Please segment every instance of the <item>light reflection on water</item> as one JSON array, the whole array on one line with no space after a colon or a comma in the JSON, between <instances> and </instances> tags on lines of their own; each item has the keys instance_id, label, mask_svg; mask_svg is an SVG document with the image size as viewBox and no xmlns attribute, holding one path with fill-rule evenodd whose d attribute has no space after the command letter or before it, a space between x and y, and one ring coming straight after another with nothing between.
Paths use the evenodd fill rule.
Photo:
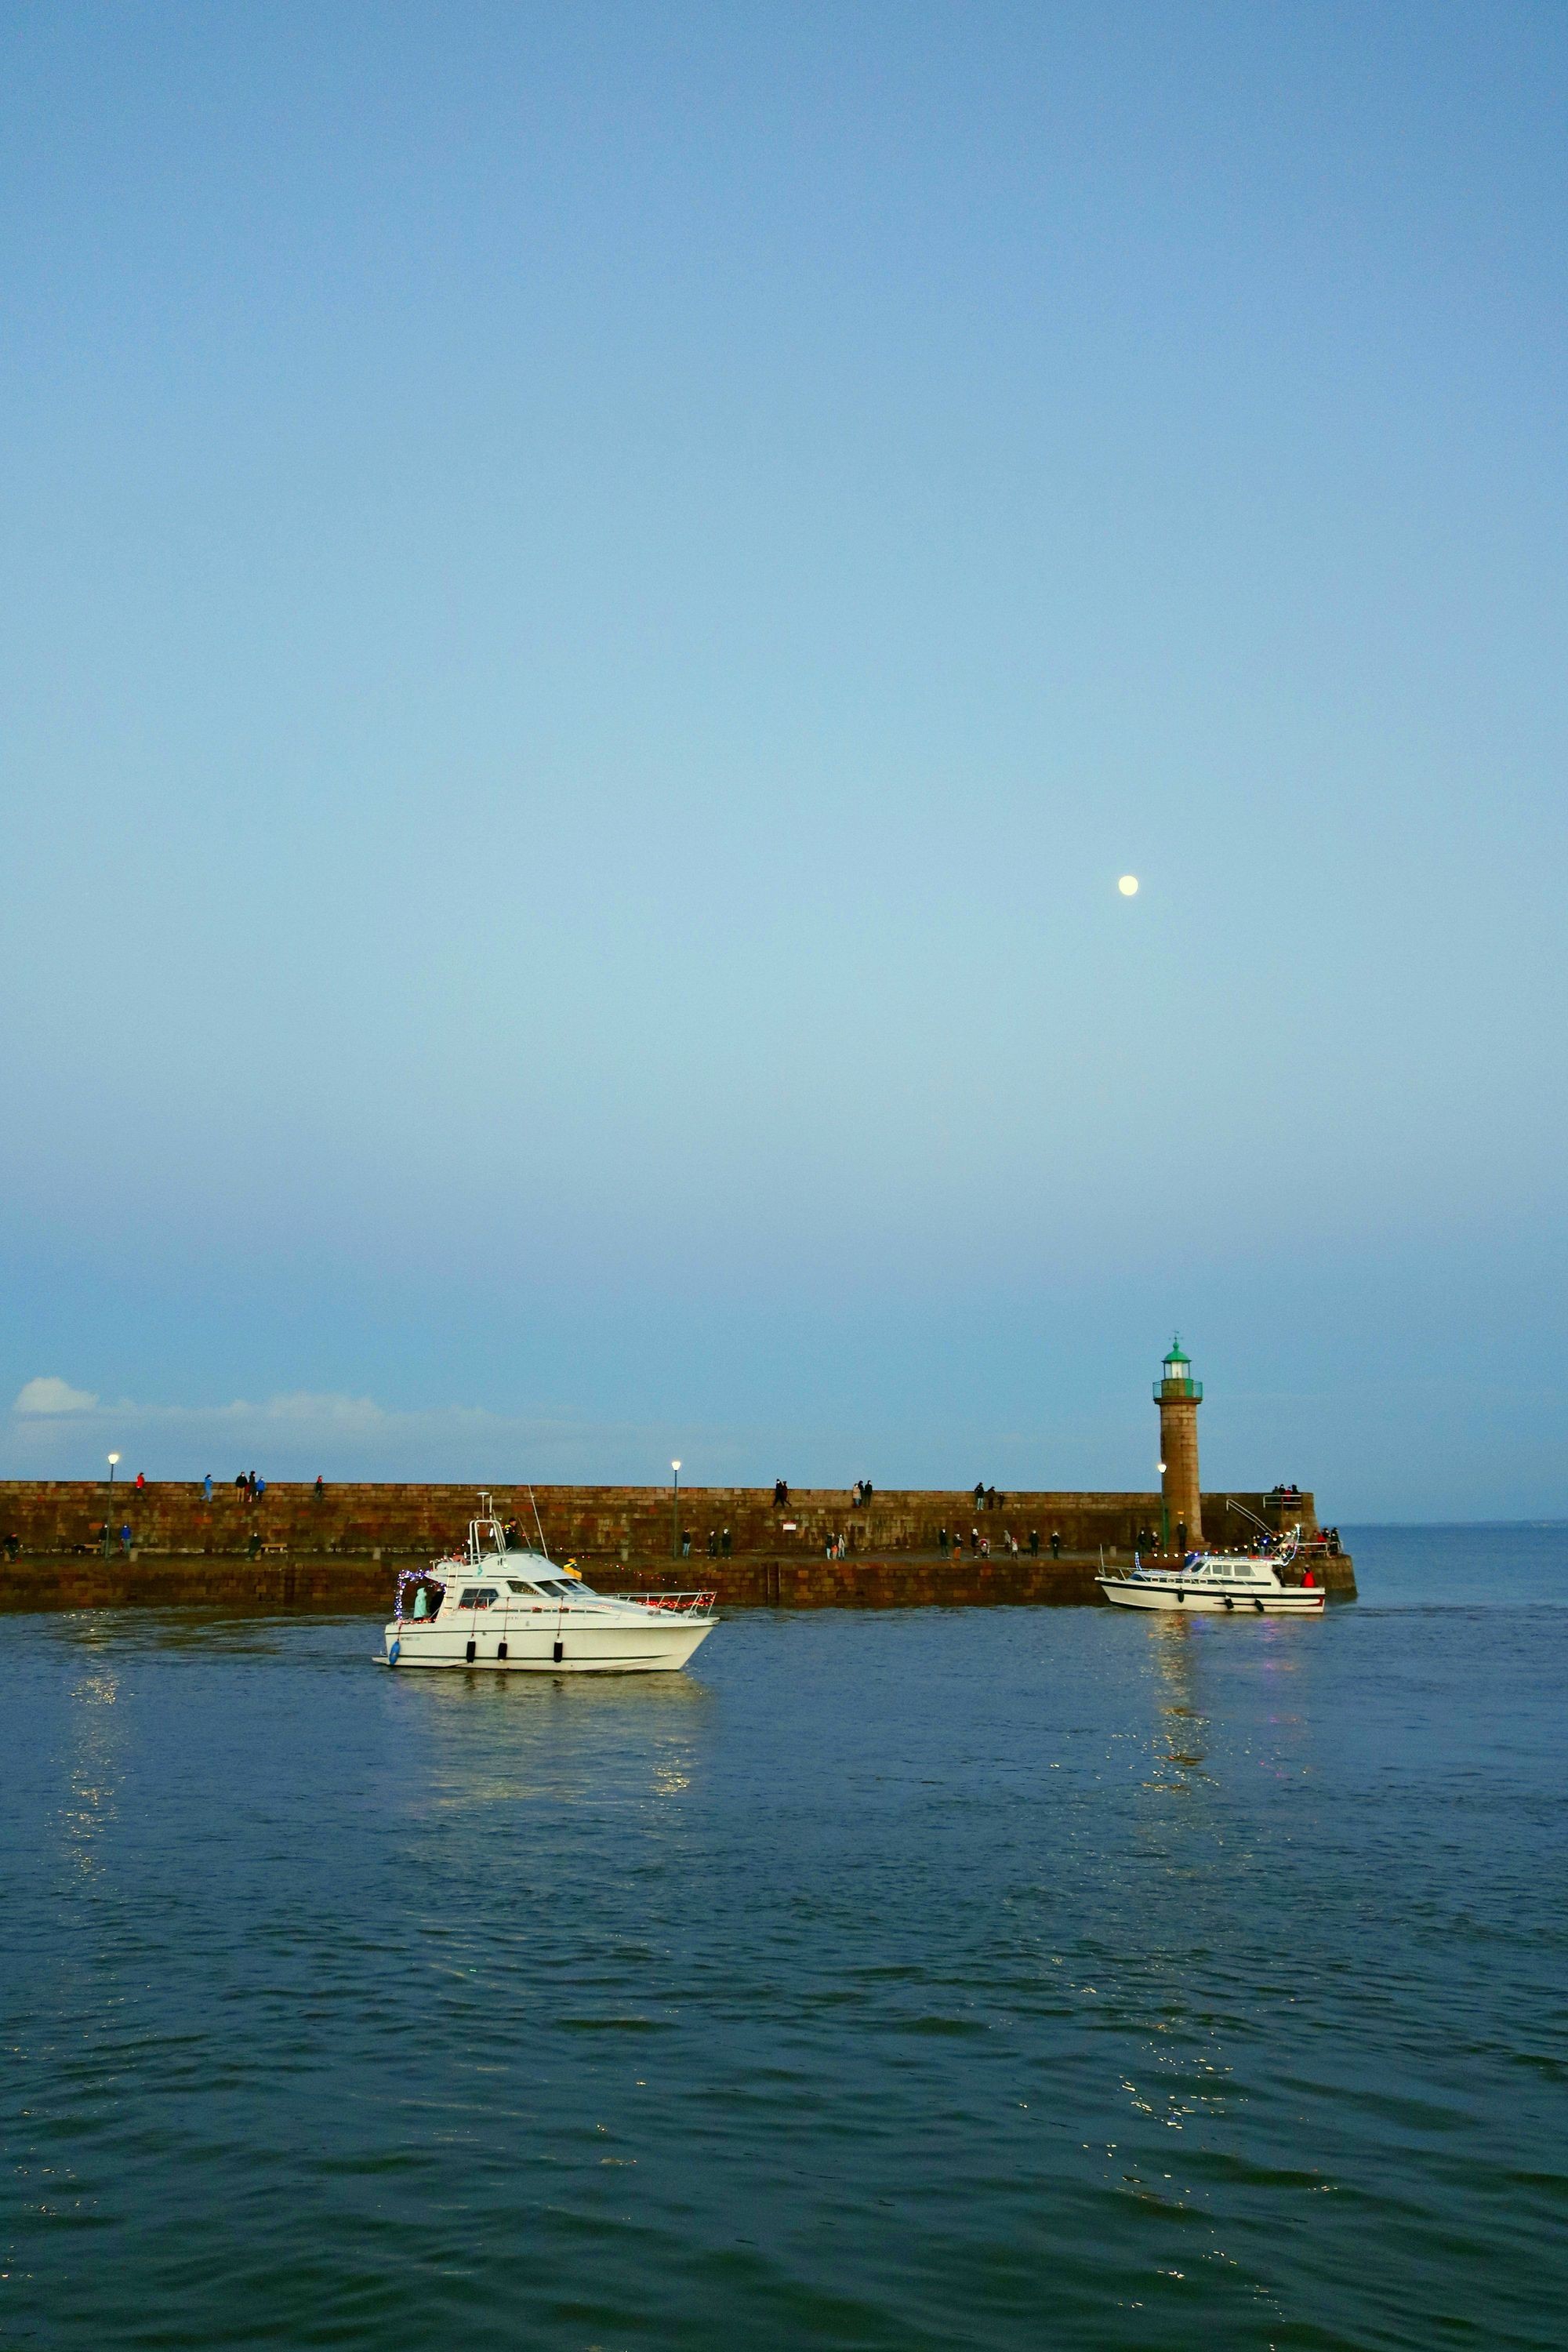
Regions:
<instances>
[{"instance_id":1,"label":"light reflection on water","mask_svg":"<svg viewBox=\"0 0 1568 2352\"><path fill-rule=\"evenodd\" d=\"M105 1616L9 1622L10 1801L0 1841L11 2206L0 2227L0 2336L64 2345L707 2346L973 2347L1555 2344L1563 2273L1563 1917L1544 1858L1562 1847L1561 1717L1568 1615L1527 1602L1486 1613L1378 1608L1305 1624L1125 1619L1106 1612L997 1611L732 1619L682 1678L395 1677L369 1663L374 1628L357 1622Z\"/></svg>"},{"instance_id":2,"label":"light reflection on water","mask_svg":"<svg viewBox=\"0 0 1568 2352\"><path fill-rule=\"evenodd\" d=\"M79 1664L69 1685L69 1759L67 1787L59 1815L64 1851L79 1872L90 1875L98 1865L98 1843L114 1820L123 1722L110 1714L119 1695L118 1676L106 1653L102 1663Z\"/></svg>"}]
</instances>

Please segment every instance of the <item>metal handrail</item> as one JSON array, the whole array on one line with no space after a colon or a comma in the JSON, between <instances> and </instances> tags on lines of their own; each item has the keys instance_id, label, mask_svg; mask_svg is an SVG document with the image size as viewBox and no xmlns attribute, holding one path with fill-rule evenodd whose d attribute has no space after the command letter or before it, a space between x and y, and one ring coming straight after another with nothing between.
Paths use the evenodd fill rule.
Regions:
<instances>
[{"instance_id":1,"label":"metal handrail","mask_svg":"<svg viewBox=\"0 0 1568 2352\"><path fill-rule=\"evenodd\" d=\"M711 1591L620 1592L606 1596L617 1601L631 1601L648 1608L668 1610L677 1613L696 1613L701 1610L710 1610L717 1601L717 1589Z\"/></svg>"},{"instance_id":2,"label":"metal handrail","mask_svg":"<svg viewBox=\"0 0 1568 2352\"><path fill-rule=\"evenodd\" d=\"M1234 1496L1227 1496L1225 1499L1226 1509L1233 1511L1247 1521L1264 1534L1272 1537L1278 1532L1265 1521L1236 1500Z\"/></svg>"}]
</instances>

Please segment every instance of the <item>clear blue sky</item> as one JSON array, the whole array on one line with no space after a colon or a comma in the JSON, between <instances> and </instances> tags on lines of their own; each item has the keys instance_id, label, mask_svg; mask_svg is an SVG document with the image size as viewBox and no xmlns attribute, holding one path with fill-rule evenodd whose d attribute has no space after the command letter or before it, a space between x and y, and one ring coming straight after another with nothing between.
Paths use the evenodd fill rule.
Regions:
<instances>
[{"instance_id":1,"label":"clear blue sky","mask_svg":"<svg viewBox=\"0 0 1568 2352\"><path fill-rule=\"evenodd\" d=\"M1204 1374L1206 1484L1311 1483L1337 1517L1563 1513L1563 968L1568 12L1556 5L497 6L6 6L1 78L0 949L0 1360L5 1399L47 1376L99 1402L0 1421L0 1471L90 1472L114 1442L148 1472L657 1475L673 1450L702 1478L1142 1486L1152 1476L1152 1375L1176 1324Z\"/></svg>"}]
</instances>

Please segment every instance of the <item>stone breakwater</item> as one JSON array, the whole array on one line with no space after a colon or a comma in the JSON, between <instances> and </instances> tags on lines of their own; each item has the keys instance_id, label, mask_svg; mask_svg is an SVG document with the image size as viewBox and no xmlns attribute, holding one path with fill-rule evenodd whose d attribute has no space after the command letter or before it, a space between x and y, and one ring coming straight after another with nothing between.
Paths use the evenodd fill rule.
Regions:
<instances>
[{"instance_id":1,"label":"stone breakwater","mask_svg":"<svg viewBox=\"0 0 1568 2352\"><path fill-rule=\"evenodd\" d=\"M1159 1528L1158 1494L1031 1491L1006 1495L994 1508L977 1508L972 1492L889 1490L858 1507L843 1490L797 1490L781 1509L768 1489L682 1488L677 1520L668 1489L621 1486L496 1486L490 1490L499 1515L532 1537L535 1507L552 1556L575 1559L602 1589L715 1589L721 1605L877 1607L1096 1601L1099 1561L1125 1564L1147 1530ZM41 1610L92 1606L204 1604L244 1609L387 1610L397 1570L438 1556L461 1541L479 1502L473 1486L391 1484L331 1485L319 1497L310 1485L269 1483L259 1501L233 1486L216 1487L210 1500L187 1482L107 1486L85 1481L0 1482L0 1609ZM1243 1494L1229 1498L1268 1524L1316 1527L1312 1497ZM1205 1533L1212 1543L1243 1542L1248 1524L1216 1494L1203 1497ZM1330 1591L1354 1594L1353 1564L1344 1555L1320 1563ZM975 1535L990 1540L989 1558L973 1548ZM676 1542L689 1537L689 1555L676 1557ZM959 1547L942 1556L942 1530ZM827 1556L841 1537L845 1556Z\"/></svg>"}]
</instances>

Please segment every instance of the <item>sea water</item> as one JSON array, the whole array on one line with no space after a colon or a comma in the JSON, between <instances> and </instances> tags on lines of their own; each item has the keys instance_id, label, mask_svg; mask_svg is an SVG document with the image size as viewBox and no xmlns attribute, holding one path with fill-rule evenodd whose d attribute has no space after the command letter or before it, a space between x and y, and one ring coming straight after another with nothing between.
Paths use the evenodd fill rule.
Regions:
<instances>
[{"instance_id":1,"label":"sea water","mask_svg":"<svg viewBox=\"0 0 1568 2352\"><path fill-rule=\"evenodd\" d=\"M0 1620L5 1794L0 1837L4 2134L0 2342L54 2347L1559 2347L1568 2338L1568 1912L1564 1901L1568 1530L1363 1530L1353 1539L1363 1597L1316 1622L1154 1619L1099 1609L733 1614L683 1675L604 1681L385 1672L367 1621L110 1612Z\"/></svg>"}]
</instances>

